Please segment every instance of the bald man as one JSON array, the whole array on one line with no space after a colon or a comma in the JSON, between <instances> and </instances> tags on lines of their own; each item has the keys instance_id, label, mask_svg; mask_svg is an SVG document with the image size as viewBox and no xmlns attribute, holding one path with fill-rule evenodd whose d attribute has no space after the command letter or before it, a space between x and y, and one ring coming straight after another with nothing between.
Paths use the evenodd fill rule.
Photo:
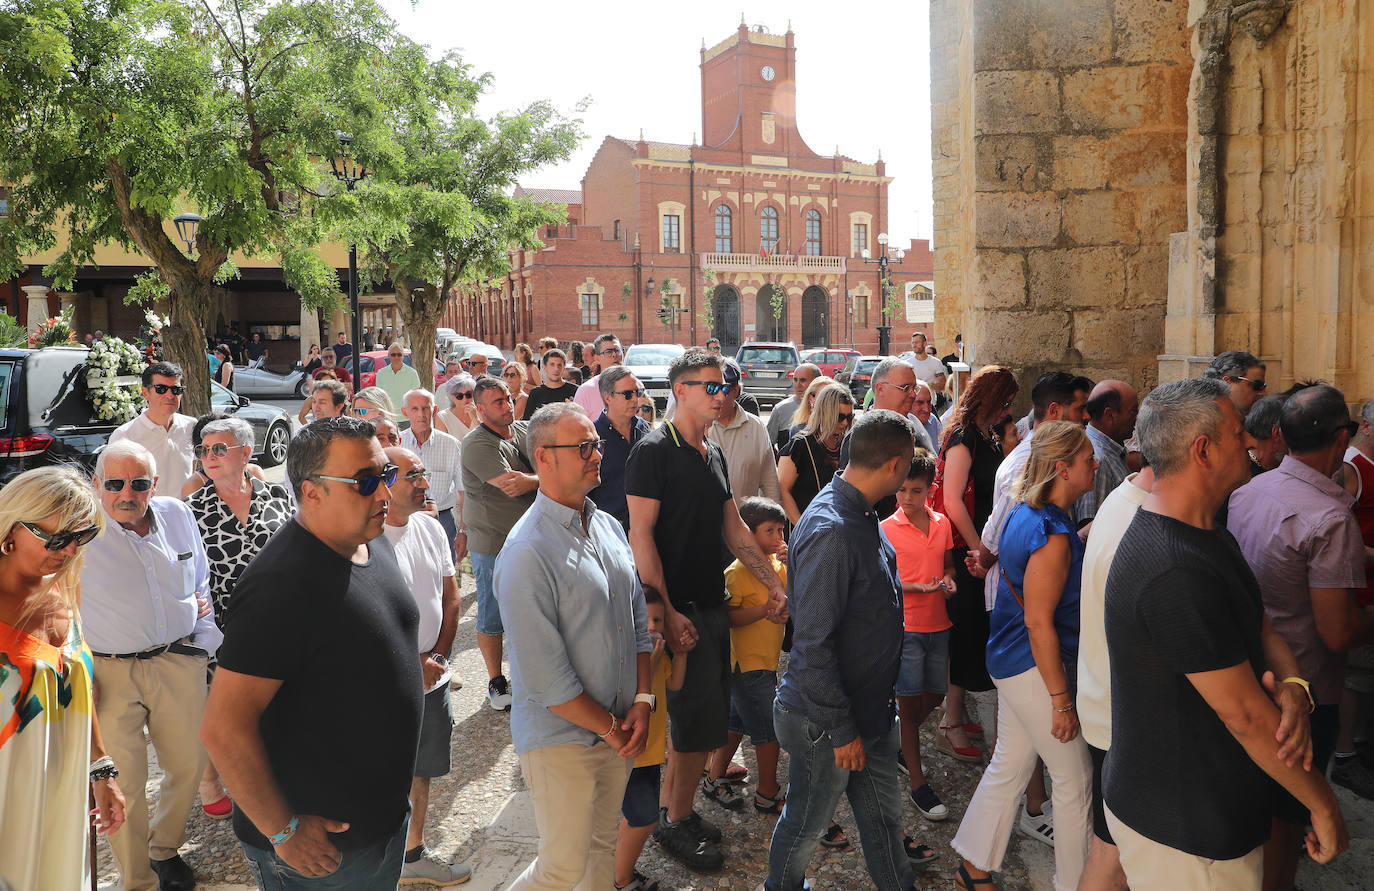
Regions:
<instances>
[{"instance_id":1,"label":"bald man","mask_svg":"<svg viewBox=\"0 0 1374 891\"><path fill-rule=\"evenodd\" d=\"M776 404L773 408L766 426L770 441L776 446L786 443L793 418L807 389L814 380L822 374L822 370L814 363L801 363L793 372L794 382L792 395Z\"/></svg>"},{"instance_id":2,"label":"bald man","mask_svg":"<svg viewBox=\"0 0 1374 891\"><path fill-rule=\"evenodd\" d=\"M1133 434L1139 409L1139 399L1136 390L1129 384L1119 380L1107 379L1100 382L1092 389L1085 407L1089 419L1087 432L1092 443L1098 466L1093 489L1083 495L1076 504L1075 514L1080 526L1090 522L1107 496L1118 487L1130 472L1126 463L1126 449L1123 443Z\"/></svg>"}]
</instances>

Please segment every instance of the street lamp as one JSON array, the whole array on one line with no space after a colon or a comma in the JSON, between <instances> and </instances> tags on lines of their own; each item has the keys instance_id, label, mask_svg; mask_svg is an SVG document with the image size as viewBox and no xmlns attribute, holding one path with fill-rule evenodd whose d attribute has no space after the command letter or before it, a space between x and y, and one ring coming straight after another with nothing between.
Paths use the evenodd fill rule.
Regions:
<instances>
[{"instance_id":1,"label":"street lamp","mask_svg":"<svg viewBox=\"0 0 1374 891\"><path fill-rule=\"evenodd\" d=\"M330 157L330 164L333 175L344 184L347 191L353 191L357 183L367 176L367 172L351 154L353 139L349 134L340 131L336 134L340 147L340 157ZM355 376L361 373L361 321L358 302L357 277L357 255L355 242L349 242L349 262L348 293L351 318L351 338L353 346L353 367Z\"/></svg>"},{"instance_id":2,"label":"street lamp","mask_svg":"<svg viewBox=\"0 0 1374 891\"><path fill-rule=\"evenodd\" d=\"M203 220L198 214L187 212L179 215L173 220L178 236L187 245L187 255L193 255L195 239L198 227Z\"/></svg>"},{"instance_id":3,"label":"street lamp","mask_svg":"<svg viewBox=\"0 0 1374 891\"><path fill-rule=\"evenodd\" d=\"M879 336L878 353L885 356L889 354L891 329L888 318L887 300L888 285L887 270L889 259L887 247L889 239L887 233L881 233L876 237L881 249L878 259L871 259L868 249L861 250L862 260L867 263L876 263L879 268L879 290L881 322L878 328ZM900 263L904 257L904 251L898 248L895 252L895 259Z\"/></svg>"}]
</instances>

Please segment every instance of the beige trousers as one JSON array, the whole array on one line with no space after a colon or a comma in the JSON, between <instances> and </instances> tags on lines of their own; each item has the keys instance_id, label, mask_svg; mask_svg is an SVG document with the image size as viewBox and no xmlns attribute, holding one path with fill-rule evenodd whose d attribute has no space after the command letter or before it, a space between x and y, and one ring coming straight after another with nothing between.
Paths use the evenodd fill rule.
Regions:
<instances>
[{"instance_id":1,"label":"beige trousers","mask_svg":"<svg viewBox=\"0 0 1374 891\"><path fill-rule=\"evenodd\" d=\"M186 837L186 825L207 758L198 736L206 694L206 658L166 653L146 660L93 657L97 715L105 747L121 772L117 781L126 798L126 823L109 838L126 891L156 891L158 884L148 859L164 860L175 856ZM163 774L156 814L150 819L146 792L149 764L143 729L146 724Z\"/></svg>"},{"instance_id":2,"label":"beige trousers","mask_svg":"<svg viewBox=\"0 0 1374 891\"><path fill-rule=\"evenodd\" d=\"M1261 888L1263 868L1263 847L1259 846L1241 857L1228 860L1214 860L1187 853L1164 845L1138 833L1122 822L1107 807L1105 814L1111 834L1118 848L1122 867L1133 891L1237 891Z\"/></svg>"},{"instance_id":3,"label":"beige trousers","mask_svg":"<svg viewBox=\"0 0 1374 891\"><path fill-rule=\"evenodd\" d=\"M523 776L532 793L539 837L537 857L510 886L510 891L532 889L606 891L614 884L614 854L624 790L634 763L617 755L611 747L601 742L590 747L575 743L533 749L519 758Z\"/></svg>"}]
</instances>

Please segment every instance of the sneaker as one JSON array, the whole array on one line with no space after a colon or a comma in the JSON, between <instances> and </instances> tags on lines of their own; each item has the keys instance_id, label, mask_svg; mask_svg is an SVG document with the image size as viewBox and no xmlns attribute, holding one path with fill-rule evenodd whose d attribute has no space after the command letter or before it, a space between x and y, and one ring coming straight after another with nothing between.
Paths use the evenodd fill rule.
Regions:
<instances>
[{"instance_id":1,"label":"sneaker","mask_svg":"<svg viewBox=\"0 0 1374 891\"><path fill-rule=\"evenodd\" d=\"M451 675L450 685L451 689L456 691L462 689L463 685L463 681L455 674Z\"/></svg>"},{"instance_id":2,"label":"sneaker","mask_svg":"<svg viewBox=\"0 0 1374 891\"><path fill-rule=\"evenodd\" d=\"M899 750L897 754L897 766L900 773L908 777L910 776L909 768L905 760L903 752Z\"/></svg>"},{"instance_id":3,"label":"sneaker","mask_svg":"<svg viewBox=\"0 0 1374 891\"><path fill-rule=\"evenodd\" d=\"M1365 800L1374 800L1374 773L1360 761L1358 757L1352 755L1348 757L1334 757L1331 769L1331 782L1346 788Z\"/></svg>"},{"instance_id":4,"label":"sneaker","mask_svg":"<svg viewBox=\"0 0 1374 891\"><path fill-rule=\"evenodd\" d=\"M512 698L507 680L502 674L490 679L488 687L489 703L492 709L500 711L507 711L511 708Z\"/></svg>"},{"instance_id":5,"label":"sneaker","mask_svg":"<svg viewBox=\"0 0 1374 891\"><path fill-rule=\"evenodd\" d=\"M745 799L737 793L733 789L724 779L715 780L704 778L701 785L704 796L727 810L738 810L744 807Z\"/></svg>"},{"instance_id":6,"label":"sneaker","mask_svg":"<svg viewBox=\"0 0 1374 891\"><path fill-rule=\"evenodd\" d=\"M470 879L472 871L470 867L464 864L448 864L440 862L428 852L417 861L403 863L399 885L422 884L444 887L465 883Z\"/></svg>"},{"instance_id":7,"label":"sneaker","mask_svg":"<svg viewBox=\"0 0 1374 891\"><path fill-rule=\"evenodd\" d=\"M1023 804L1019 818L1019 825L1022 832L1053 848L1054 840L1052 810L1049 800L1042 807L1042 815L1031 815Z\"/></svg>"},{"instance_id":8,"label":"sneaker","mask_svg":"<svg viewBox=\"0 0 1374 891\"><path fill-rule=\"evenodd\" d=\"M934 822L946 820L950 812L928 783L916 789L909 791L909 796L913 804L925 819Z\"/></svg>"},{"instance_id":9,"label":"sneaker","mask_svg":"<svg viewBox=\"0 0 1374 891\"><path fill-rule=\"evenodd\" d=\"M723 864L723 857L716 843L698 835L689 818L681 821L660 826L655 835L659 844L665 852L693 870L711 870L720 868Z\"/></svg>"},{"instance_id":10,"label":"sneaker","mask_svg":"<svg viewBox=\"0 0 1374 891\"><path fill-rule=\"evenodd\" d=\"M691 825L698 838L702 838L715 843L719 843L723 837L719 828L714 824L706 820L694 809L682 822ZM666 807L660 807L658 824L651 835L657 841L663 828L669 824Z\"/></svg>"}]
</instances>

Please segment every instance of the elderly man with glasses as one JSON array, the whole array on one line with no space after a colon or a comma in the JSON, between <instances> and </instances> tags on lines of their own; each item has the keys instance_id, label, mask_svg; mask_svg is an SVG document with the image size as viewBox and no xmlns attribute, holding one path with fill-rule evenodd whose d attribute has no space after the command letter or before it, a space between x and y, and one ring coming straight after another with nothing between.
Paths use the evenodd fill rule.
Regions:
<instances>
[{"instance_id":1,"label":"elderly man with glasses","mask_svg":"<svg viewBox=\"0 0 1374 891\"><path fill-rule=\"evenodd\" d=\"M606 406L593 425L605 445L600 468L600 483L588 494L599 508L615 517L626 531L629 526L629 511L625 491L625 470L631 449L652 428L638 413L639 399L646 395L646 390L628 367L616 365L599 375L599 388Z\"/></svg>"},{"instance_id":2,"label":"elderly man with glasses","mask_svg":"<svg viewBox=\"0 0 1374 891\"><path fill-rule=\"evenodd\" d=\"M573 400L583 408L589 417L598 417L602 410L603 403L598 382L599 375L608 369L622 364L623 352L620 342L614 334L604 333L595 339L592 345L593 360L597 367L597 372L579 386Z\"/></svg>"},{"instance_id":3,"label":"elderly man with glasses","mask_svg":"<svg viewBox=\"0 0 1374 891\"><path fill-rule=\"evenodd\" d=\"M398 342L393 342L388 349L388 364L378 369L376 373L375 384L386 392L390 398L393 406L402 406L407 393L422 386L418 373L412 366L404 364L405 354L403 346Z\"/></svg>"},{"instance_id":4,"label":"elderly man with glasses","mask_svg":"<svg viewBox=\"0 0 1374 891\"><path fill-rule=\"evenodd\" d=\"M105 533L89 544L81 577L83 631L93 656L96 710L106 749L120 767L127 801L125 827L109 838L126 890L193 889L195 875L178 853L206 759L197 737L206 693L206 665L222 640L210 603L210 567L191 508L174 497L153 496L160 475L154 454L138 442L126 440L106 446L97 460L94 484L109 521ZM156 813L151 816L145 791L148 769L145 724L162 772Z\"/></svg>"},{"instance_id":5,"label":"elderly man with glasses","mask_svg":"<svg viewBox=\"0 0 1374 891\"><path fill-rule=\"evenodd\" d=\"M178 412L184 390L182 367L170 362L157 362L146 366L142 373L142 394L147 407L141 414L116 429L109 437L110 443L128 440L138 443L149 451L161 472L159 494L177 497L193 470L192 433L196 419Z\"/></svg>"}]
</instances>

